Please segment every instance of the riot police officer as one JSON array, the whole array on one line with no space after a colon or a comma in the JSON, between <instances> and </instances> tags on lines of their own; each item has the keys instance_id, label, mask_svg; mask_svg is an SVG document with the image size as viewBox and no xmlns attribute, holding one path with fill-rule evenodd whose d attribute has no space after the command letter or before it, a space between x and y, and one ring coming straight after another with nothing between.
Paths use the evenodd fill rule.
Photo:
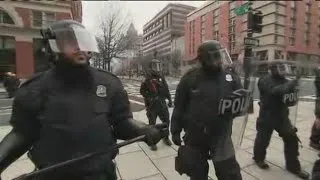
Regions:
<instances>
[{"instance_id":1,"label":"riot police officer","mask_svg":"<svg viewBox=\"0 0 320 180\"><path fill-rule=\"evenodd\" d=\"M131 112L128 97L119 79L110 73L94 69L87 64L92 52L98 52L96 40L85 28L82 24L72 20L62 20L54 23L40 32L47 41L46 49L49 54L54 65L51 69L37 74L32 78L25 82L18 91L13 103L13 108L10 122L13 128L11 132L4 138L0 145L0 173L25 152L29 151L29 157L38 169L42 169L64 161L82 156L100 149L108 149L115 145L117 139L130 139L142 135L147 135L145 142L149 145L157 143L161 138L160 132L156 128L134 120ZM105 179L116 180L115 166L113 162L117 152L110 152L109 154L98 156L55 172L48 175L39 176L39 179L59 179L63 180L70 179Z\"/></svg>"},{"instance_id":2,"label":"riot police officer","mask_svg":"<svg viewBox=\"0 0 320 180\"><path fill-rule=\"evenodd\" d=\"M16 74L15 74L11 72L7 72L5 75L3 85L4 83L4 86L8 94L8 98L12 98L14 97L17 90L19 86L20 82L21 81L17 78Z\"/></svg>"},{"instance_id":3,"label":"riot police officer","mask_svg":"<svg viewBox=\"0 0 320 180\"><path fill-rule=\"evenodd\" d=\"M179 146L178 155L176 158L176 170L181 174L185 173L193 180L207 180L209 167L207 161L208 159L212 159L218 179L223 180L229 179L236 180L241 180L242 178L239 165L236 159L233 144L231 137L232 130L233 118L241 112L240 108L223 107L227 101L229 105L234 105L236 100L245 96L231 96L236 91L242 89L240 78L223 65L230 65L232 62L228 53L221 45L218 41L210 40L201 44L198 49L198 57L201 67L197 67L191 70L183 76L177 88L175 97L173 115L172 113L171 124L172 141ZM185 145L181 146L182 141L181 133L183 129L185 133L183 140Z\"/></svg>"},{"instance_id":4,"label":"riot police officer","mask_svg":"<svg viewBox=\"0 0 320 180\"><path fill-rule=\"evenodd\" d=\"M140 93L144 98L145 105L146 109L146 114L149 121L149 125L155 125L157 117L159 116L160 120L165 123L170 123L168 107L167 108L166 99L168 99L168 106L172 108L172 101L170 92L167 83L165 79L161 74L161 65L159 60L154 59L147 63L146 78L142 83L140 87ZM168 136L163 139L165 144L169 146L172 144ZM151 150L157 150L157 145L151 146Z\"/></svg>"},{"instance_id":5,"label":"riot police officer","mask_svg":"<svg viewBox=\"0 0 320 180\"><path fill-rule=\"evenodd\" d=\"M279 62L269 64L269 74L259 79L258 83L258 87L260 94L260 101L259 103L260 107L259 116L256 123L257 133L254 145L254 156L253 158L258 166L263 169L268 169L269 165L265 162L266 150L269 144L273 130L276 130L282 138L284 142L284 151L287 170L303 179L308 179L309 174L301 169L300 163L298 159L299 152L298 151L298 142L299 140L296 133L297 129L292 124L289 118L289 111L288 107L295 105L297 103L297 89L298 81L300 77L298 72L295 80L288 80L285 76L289 68L288 64L284 64ZM289 95L294 95L295 98L284 98Z\"/></svg>"},{"instance_id":6,"label":"riot police officer","mask_svg":"<svg viewBox=\"0 0 320 180\"><path fill-rule=\"evenodd\" d=\"M311 180L320 180L320 159L318 159L314 164L313 168L312 169Z\"/></svg>"},{"instance_id":7,"label":"riot police officer","mask_svg":"<svg viewBox=\"0 0 320 180\"><path fill-rule=\"evenodd\" d=\"M314 83L315 84L316 92L315 110L315 116L316 118L314 123L312 127L310 141L310 146L315 149L320 150L320 68L317 68L315 71L315 75L316 75Z\"/></svg>"}]
</instances>

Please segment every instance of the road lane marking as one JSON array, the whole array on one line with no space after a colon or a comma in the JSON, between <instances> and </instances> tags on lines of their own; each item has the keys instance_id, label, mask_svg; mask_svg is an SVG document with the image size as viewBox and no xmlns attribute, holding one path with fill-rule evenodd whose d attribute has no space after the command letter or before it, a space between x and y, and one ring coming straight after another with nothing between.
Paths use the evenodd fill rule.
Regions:
<instances>
[{"instance_id":1,"label":"road lane marking","mask_svg":"<svg viewBox=\"0 0 320 180\"><path fill-rule=\"evenodd\" d=\"M141 102L129 99L129 101L136 104L143 105L144 107L145 104Z\"/></svg>"},{"instance_id":2,"label":"road lane marking","mask_svg":"<svg viewBox=\"0 0 320 180\"><path fill-rule=\"evenodd\" d=\"M11 109L13 107L11 106L3 106L5 107L0 107L0 110L5 109Z\"/></svg>"},{"instance_id":3,"label":"road lane marking","mask_svg":"<svg viewBox=\"0 0 320 180\"><path fill-rule=\"evenodd\" d=\"M0 113L0 116L7 115L11 115L11 112L6 112L8 113Z\"/></svg>"}]
</instances>

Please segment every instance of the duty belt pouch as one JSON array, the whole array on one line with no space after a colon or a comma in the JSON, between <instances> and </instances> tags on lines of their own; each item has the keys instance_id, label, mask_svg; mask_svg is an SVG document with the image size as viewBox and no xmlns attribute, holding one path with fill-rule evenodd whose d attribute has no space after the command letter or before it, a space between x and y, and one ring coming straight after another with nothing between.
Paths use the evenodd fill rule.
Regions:
<instances>
[{"instance_id":1,"label":"duty belt pouch","mask_svg":"<svg viewBox=\"0 0 320 180\"><path fill-rule=\"evenodd\" d=\"M180 175L185 174L189 176L191 176L194 168L197 167L203 166L203 163L207 163L207 160L204 155L201 151L193 148L189 146L180 146L178 150L178 155L175 159L175 169Z\"/></svg>"}]
</instances>

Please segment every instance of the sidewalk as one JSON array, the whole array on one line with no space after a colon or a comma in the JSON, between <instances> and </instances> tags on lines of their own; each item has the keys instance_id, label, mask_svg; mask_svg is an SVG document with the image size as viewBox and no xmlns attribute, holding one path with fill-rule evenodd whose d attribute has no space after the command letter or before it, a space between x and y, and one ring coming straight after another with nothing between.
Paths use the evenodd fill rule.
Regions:
<instances>
[{"instance_id":1,"label":"sidewalk","mask_svg":"<svg viewBox=\"0 0 320 180\"><path fill-rule=\"evenodd\" d=\"M174 160L177 150L177 146L167 147L161 141L158 145L158 151L152 151L143 143L136 143L120 149L120 153L116 159L118 178L124 180L188 180L188 177L179 175L174 169ZM268 150L267 159L271 167L268 171L260 170L253 162L252 157L253 143L256 135L255 124L257 113L251 115L245 131L245 136L241 147L237 151L236 155L241 167L244 180L294 180L298 178L285 171L285 165L283 151L283 144L281 138L278 137L277 133L274 133ZM310 102L300 102L297 122L298 134L303 144L303 148L300 148L300 158L302 166L306 171L311 172L314 162L317 158L317 152L308 146L311 127L314 119L313 113L314 103ZM31 162L24 156L12 165L2 174L3 180L8 180L21 174L32 170L33 166ZM135 120L136 119L146 122L148 122L144 111L134 113ZM0 127L0 140L10 131L10 127ZM213 166L209 161L210 167L209 175L212 179L216 179ZM258 107L255 103L255 112L258 112ZM234 128L237 128L237 123L235 123Z\"/></svg>"}]
</instances>

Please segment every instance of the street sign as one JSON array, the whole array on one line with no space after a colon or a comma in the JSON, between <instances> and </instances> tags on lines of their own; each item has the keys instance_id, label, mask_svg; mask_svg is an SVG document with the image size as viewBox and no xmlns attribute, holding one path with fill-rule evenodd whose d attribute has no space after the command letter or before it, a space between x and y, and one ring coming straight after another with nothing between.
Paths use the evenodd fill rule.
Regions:
<instances>
[{"instance_id":1,"label":"street sign","mask_svg":"<svg viewBox=\"0 0 320 180\"><path fill-rule=\"evenodd\" d=\"M258 46L259 44L259 40L255 38L253 38L245 37L244 40L244 45L247 46Z\"/></svg>"},{"instance_id":2,"label":"street sign","mask_svg":"<svg viewBox=\"0 0 320 180\"><path fill-rule=\"evenodd\" d=\"M246 3L242 5L238 7L237 7L234 9L234 13L238 16L244 15L245 14L249 11L250 3Z\"/></svg>"}]
</instances>

